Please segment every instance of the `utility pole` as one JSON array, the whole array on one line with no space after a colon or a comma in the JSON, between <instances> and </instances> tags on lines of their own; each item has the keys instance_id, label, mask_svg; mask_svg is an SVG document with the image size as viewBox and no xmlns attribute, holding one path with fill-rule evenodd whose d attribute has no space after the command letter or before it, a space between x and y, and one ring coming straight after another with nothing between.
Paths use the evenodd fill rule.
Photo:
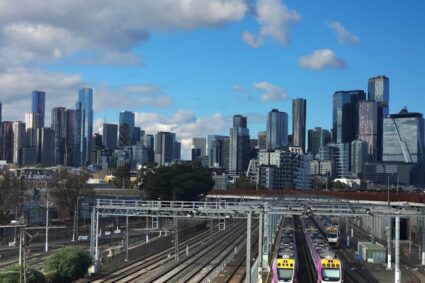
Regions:
<instances>
[{"instance_id":1,"label":"utility pole","mask_svg":"<svg viewBox=\"0 0 425 283\"><path fill-rule=\"evenodd\" d=\"M395 231L396 235L395 233L395 283L401 283L401 275L399 263L400 261L400 217L398 214L399 212L397 211Z\"/></svg>"},{"instance_id":2,"label":"utility pole","mask_svg":"<svg viewBox=\"0 0 425 283\"><path fill-rule=\"evenodd\" d=\"M48 237L49 225L48 227L49 221L49 196L47 191L46 202L46 219L45 238L45 252L48 252Z\"/></svg>"},{"instance_id":3,"label":"utility pole","mask_svg":"<svg viewBox=\"0 0 425 283\"><path fill-rule=\"evenodd\" d=\"M252 212L250 211L248 212L247 221L247 232L246 251L246 281L244 282L248 283L251 283L251 230Z\"/></svg>"}]
</instances>

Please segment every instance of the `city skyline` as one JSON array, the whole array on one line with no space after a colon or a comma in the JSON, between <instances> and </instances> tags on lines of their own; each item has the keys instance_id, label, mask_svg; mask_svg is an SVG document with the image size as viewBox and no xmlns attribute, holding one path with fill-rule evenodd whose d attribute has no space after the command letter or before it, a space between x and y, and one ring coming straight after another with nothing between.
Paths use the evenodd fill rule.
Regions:
<instances>
[{"instance_id":1,"label":"city skyline","mask_svg":"<svg viewBox=\"0 0 425 283\"><path fill-rule=\"evenodd\" d=\"M93 88L94 132L101 132L100 125L104 122L118 124L118 111L127 110L135 112L137 126L152 134L162 130L173 131L182 142L186 160L190 156L191 138L212 134L228 134L234 113L246 116L252 138L265 129L267 113L276 108L289 114L288 119L292 121L291 100L300 96L308 101L306 128L332 128L332 119L331 110L334 91L360 89L368 92L368 79L374 76L385 75L391 79L391 100L389 113L396 113L406 105L413 112L424 112L425 97L420 93L425 86L420 74L425 73L425 31L420 12L425 9L423 1L413 1L408 5L378 1L371 3L361 3L350 1L334 4L270 0L225 2L220 0L205 1L193 1L191 6L185 6L179 1L166 3L176 14L174 22L165 16L157 3L136 3L114 10L108 4L87 6L79 24L69 20L73 15L66 12L60 20L54 11L64 10L61 2L33 4L33 8L23 15L13 2L6 3L1 13L6 13L0 22L2 41L0 45L0 87L5 90L0 99L3 105L3 120L24 120L22 113L31 113L31 100L27 98L33 90L46 91L46 125L50 124L50 110L54 107L73 108L77 90L86 86ZM101 10L110 16L109 20L92 18L93 9ZM83 4L76 0L67 8L80 8ZM124 24L118 21L124 13L127 19ZM209 13L215 7L219 7L220 13ZM115 25L117 33L112 32L108 25ZM83 28L84 23L89 23L91 28ZM274 23L267 19L272 17L277 19ZM287 130L292 133L292 122Z\"/></svg>"}]
</instances>

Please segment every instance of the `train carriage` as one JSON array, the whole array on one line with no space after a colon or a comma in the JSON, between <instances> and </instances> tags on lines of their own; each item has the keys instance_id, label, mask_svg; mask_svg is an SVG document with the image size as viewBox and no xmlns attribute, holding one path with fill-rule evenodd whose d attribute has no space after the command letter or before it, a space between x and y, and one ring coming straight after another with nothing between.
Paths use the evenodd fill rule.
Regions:
<instances>
[{"instance_id":1,"label":"train carriage","mask_svg":"<svg viewBox=\"0 0 425 283\"><path fill-rule=\"evenodd\" d=\"M343 283L342 263L330 246L328 240L324 239L314 222L309 217L301 217L301 223L306 241L309 248L312 270L317 283Z\"/></svg>"},{"instance_id":2,"label":"train carriage","mask_svg":"<svg viewBox=\"0 0 425 283\"><path fill-rule=\"evenodd\" d=\"M319 216L315 215L312 217L315 222L317 226L326 238L326 239L331 247L335 248L339 246L339 241L340 237L339 233L339 229L338 225L337 225L327 218L323 216Z\"/></svg>"},{"instance_id":3,"label":"train carriage","mask_svg":"<svg viewBox=\"0 0 425 283\"><path fill-rule=\"evenodd\" d=\"M285 217L282 229L281 237L277 249L277 253L272 266L272 283L283 283L289 282L293 283L298 282L297 277L298 265L296 245L295 238L295 233L293 221L293 217Z\"/></svg>"}]
</instances>

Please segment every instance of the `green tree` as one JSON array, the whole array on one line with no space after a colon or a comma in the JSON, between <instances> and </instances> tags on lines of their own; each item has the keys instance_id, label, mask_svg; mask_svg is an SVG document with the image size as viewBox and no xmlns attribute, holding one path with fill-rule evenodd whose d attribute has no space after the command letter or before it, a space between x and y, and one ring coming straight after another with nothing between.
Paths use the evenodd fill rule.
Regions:
<instances>
[{"instance_id":1,"label":"green tree","mask_svg":"<svg viewBox=\"0 0 425 283\"><path fill-rule=\"evenodd\" d=\"M53 282L70 282L77 279L83 277L91 263L91 260L89 255L85 249L81 247L66 247L58 250L48 257L44 263L44 270L48 273L55 273Z\"/></svg>"},{"instance_id":2,"label":"green tree","mask_svg":"<svg viewBox=\"0 0 425 283\"><path fill-rule=\"evenodd\" d=\"M14 283L19 282L20 269L20 265L13 265L13 266L0 273L0 283ZM44 275L39 271L27 265L26 270L26 282L29 283L45 283L46 281Z\"/></svg>"},{"instance_id":3,"label":"green tree","mask_svg":"<svg viewBox=\"0 0 425 283\"><path fill-rule=\"evenodd\" d=\"M70 172L65 169L62 169L55 173L49 183L51 195L55 204L63 209L68 210L69 215L73 215L77 207L78 200L80 196L84 196L84 189L87 188L86 183L90 176L87 172L81 171L76 173Z\"/></svg>"},{"instance_id":4,"label":"green tree","mask_svg":"<svg viewBox=\"0 0 425 283\"><path fill-rule=\"evenodd\" d=\"M196 163L188 163L190 164L179 165L175 165L167 167L151 168L146 168L141 172L139 172L139 188L143 190L144 195L147 199L176 200L182 200L191 201L198 200L201 196L206 194L211 190L214 185L211 171L207 168L205 168Z\"/></svg>"},{"instance_id":5,"label":"green tree","mask_svg":"<svg viewBox=\"0 0 425 283\"><path fill-rule=\"evenodd\" d=\"M234 189L249 190L255 190L256 188L256 184L249 181L249 180L245 175L241 175L240 177L236 179L234 183L230 185L230 189Z\"/></svg>"},{"instance_id":6,"label":"green tree","mask_svg":"<svg viewBox=\"0 0 425 283\"><path fill-rule=\"evenodd\" d=\"M119 167L113 172L114 177L113 183L116 187L121 188L129 188L131 187L130 180L131 172L131 168L130 164L127 163Z\"/></svg>"}]
</instances>

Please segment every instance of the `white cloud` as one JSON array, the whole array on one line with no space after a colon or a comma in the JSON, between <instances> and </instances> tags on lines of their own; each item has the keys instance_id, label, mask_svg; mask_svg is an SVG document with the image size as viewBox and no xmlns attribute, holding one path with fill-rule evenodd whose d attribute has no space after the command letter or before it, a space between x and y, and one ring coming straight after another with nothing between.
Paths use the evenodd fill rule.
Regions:
<instances>
[{"instance_id":1,"label":"white cloud","mask_svg":"<svg viewBox=\"0 0 425 283\"><path fill-rule=\"evenodd\" d=\"M168 116L155 113L137 112L136 115L136 124L146 131L146 133L155 134L159 131L166 131L175 132L177 140L182 141L182 157L185 159L189 159L192 142L192 137L205 137L210 134L217 134L227 132L231 125L231 119L219 113L216 113L210 116L202 117L197 117L192 110L184 109L179 109L173 114Z\"/></svg>"},{"instance_id":2,"label":"white cloud","mask_svg":"<svg viewBox=\"0 0 425 283\"><path fill-rule=\"evenodd\" d=\"M329 49L317 49L319 50L314 50L312 54L310 55L301 56L298 61L299 65L303 67L303 68L315 70L320 70L328 68L345 68L346 66L345 62L341 59L337 57L333 51Z\"/></svg>"},{"instance_id":3,"label":"white cloud","mask_svg":"<svg viewBox=\"0 0 425 283\"><path fill-rule=\"evenodd\" d=\"M360 40L357 36L353 34L344 27L341 23L335 21L333 22L328 23L328 27L332 29L336 32L337 36L338 42L342 44L346 44L355 45L359 44Z\"/></svg>"},{"instance_id":4,"label":"white cloud","mask_svg":"<svg viewBox=\"0 0 425 283\"><path fill-rule=\"evenodd\" d=\"M38 69L16 68L10 68L0 73L0 89L4 90L0 98L3 105L3 120L24 120L24 113L31 113L31 92L36 89L46 91L46 125L49 125L51 110L54 107L61 106L69 108L74 108L78 97L78 90L86 84L79 75L60 73L54 73ZM95 112L111 108L120 108L139 109L147 106L161 108L171 105L172 100L170 96L164 94L160 87L152 84L140 84L113 88L107 85L99 86L91 86L94 90L94 98L93 100Z\"/></svg>"},{"instance_id":5,"label":"white cloud","mask_svg":"<svg viewBox=\"0 0 425 283\"><path fill-rule=\"evenodd\" d=\"M246 31L242 34L242 40L250 46L254 48L256 48L260 47L264 45L264 41L262 37L257 37Z\"/></svg>"},{"instance_id":6,"label":"white cloud","mask_svg":"<svg viewBox=\"0 0 425 283\"><path fill-rule=\"evenodd\" d=\"M271 102L280 101L288 98L286 91L277 86L274 85L268 82L262 81L263 82L258 82L254 84L254 87L259 90L264 91L261 95L261 97L262 101L267 102Z\"/></svg>"},{"instance_id":7,"label":"white cloud","mask_svg":"<svg viewBox=\"0 0 425 283\"><path fill-rule=\"evenodd\" d=\"M59 106L74 107L74 104L77 99L77 90L85 84L79 75L73 75L62 73L53 73L45 71L22 68L12 68L0 73L0 89L4 90L1 95L1 101L3 105L3 120L24 120L24 113L31 113L31 92L36 89L46 91L46 125L49 125L50 121L51 108Z\"/></svg>"},{"instance_id":8,"label":"white cloud","mask_svg":"<svg viewBox=\"0 0 425 283\"><path fill-rule=\"evenodd\" d=\"M255 36L245 31L242 36L243 40L252 47L256 48L262 45L266 37L269 37L278 42L284 45L288 45L290 38L290 29L292 24L301 21L301 16L296 10L289 10L287 6L280 0L257 0L255 11L257 19L260 25L260 30L258 36Z\"/></svg>"},{"instance_id":9,"label":"white cloud","mask_svg":"<svg viewBox=\"0 0 425 283\"><path fill-rule=\"evenodd\" d=\"M116 0L75 0L71 1L65 0L46 1L30 0L25 1L25 9L22 8L23 3L13 0L3 0L0 4L0 60L3 66L27 66L31 64L47 63L82 51L94 52L87 58L83 56L82 60L76 62L104 64L132 65L140 63L131 51L147 39L150 31L193 29L203 27L217 27L229 22L242 20L247 10L247 3L243 0L164 0L148 1L130 0L126 1Z\"/></svg>"}]
</instances>

